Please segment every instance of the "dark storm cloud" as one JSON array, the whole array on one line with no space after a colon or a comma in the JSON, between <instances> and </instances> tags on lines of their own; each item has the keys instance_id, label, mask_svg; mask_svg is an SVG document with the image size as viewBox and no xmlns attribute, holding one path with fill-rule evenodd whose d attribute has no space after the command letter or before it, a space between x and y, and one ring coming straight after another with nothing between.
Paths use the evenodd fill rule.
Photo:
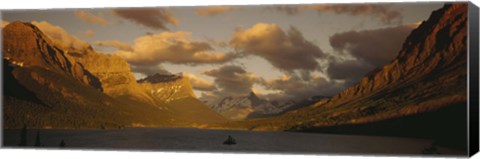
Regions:
<instances>
[{"instance_id":1,"label":"dark storm cloud","mask_svg":"<svg viewBox=\"0 0 480 159\"><path fill-rule=\"evenodd\" d=\"M223 97L230 96L236 96L248 94L252 89L253 84L258 81L258 77L257 77L251 73L246 71L242 67L233 65L228 65L215 69L208 70L201 72L206 75L214 78L214 83L218 90L214 92L212 92L214 96L218 97L218 99Z\"/></svg>"},{"instance_id":2,"label":"dark storm cloud","mask_svg":"<svg viewBox=\"0 0 480 159\"><path fill-rule=\"evenodd\" d=\"M165 9L157 8L130 8L126 9L122 8L117 8L119 9L112 9L112 14L131 21L136 23L153 29L160 30L169 30L166 26L167 24L171 24L175 26L178 25L178 18L174 17L172 13Z\"/></svg>"},{"instance_id":3,"label":"dark storm cloud","mask_svg":"<svg viewBox=\"0 0 480 159\"><path fill-rule=\"evenodd\" d=\"M345 80L345 85L348 86L352 85L353 83L357 82L369 72L375 69L373 65L366 63L361 60L348 60L344 61L332 60L329 65L327 72L328 76L332 79L341 80Z\"/></svg>"},{"instance_id":4,"label":"dark storm cloud","mask_svg":"<svg viewBox=\"0 0 480 159\"><path fill-rule=\"evenodd\" d=\"M270 6L265 8L270 11L274 11L283 12L290 16L299 14L302 11L302 7L289 5L278 5L274 6Z\"/></svg>"},{"instance_id":5,"label":"dark storm cloud","mask_svg":"<svg viewBox=\"0 0 480 159\"><path fill-rule=\"evenodd\" d=\"M318 58L324 57L325 55L320 48L309 41L305 40L301 33L296 29L292 27L285 33L277 24L269 24L259 23L248 29L239 29L235 32L233 37L230 42L230 46L234 48L244 55L253 55L261 57L265 59L275 67L283 71L304 70L315 70L320 64L315 60Z\"/></svg>"},{"instance_id":6,"label":"dark storm cloud","mask_svg":"<svg viewBox=\"0 0 480 159\"><path fill-rule=\"evenodd\" d=\"M382 22L386 23L401 22L403 18L401 13L399 11L391 9L391 5L379 4L342 4L344 5L336 4L332 4L330 5L311 5L305 6L305 8L310 9L316 10L320 13L325 13L325 12L329 13L342 14L347 14L355 16L371 16L379 18Z\"/></svg>"},{"instance_id":7,"label":"dark storm cloud","mask_svg":"<svg viewBox=\"0 0 480 159\"><path fill-rule=\"evenodd\" d=\"M163 75L171 74L170 72L166 70L163 66L159 65L155 66L141 66L131 65L131 71L135 73L140 73L146 76L152 75L157 73L160 74L165 74Z\"/></svg>"},{"instance_id":8,"label":"dark storm cloud","mask_svg":"<svg viewBox=\"0 0 480 159\"><path fill-rule=\"evenodd\" d=\"M357 31L352 31L334 34L329 40L332 47L337 51L350 54L359 59L363 60L369 64L371 64L376 67L380 67L388 63L396 57L401 48L404 41L413 29L417 27L417 25L414 24L410 25L405 25L394 27L371 30Z\"/></svg>"},{"instance_id":9,"label":"dark storm cloud","mask_svg":"<svg viewBox=\"0 0 480 159\"><path fill-rule=\"evenodd\" d=\"M321 14L325 13L342 14L346 14L354 16L369 16L373 17L378 18L384 23L388 24L393 23L401 23L403 19L402 15L399 11L391 9L391 5L385 4L320 4L318 5L303 5L293 6L295 5L288 6L278 5L280 6L267 7L268 10L272 10L286 13L288 15L295 15L305 10L314 10Z\"/></svg>"},{"instance_id":10,"label":"dark storm cloud","mask_svg":"<svg viewBox=\"0 0 480 159\"><path fill-rule=\"evenodd\" d=\"M280 78L269 80L262 80L259 83L269 90L274 90L279 91L278 93L266 94L265 96L272 100L280 101L293 100L299 101L315 95L329 96L333 95L343 89L343 85L339 84L334 81L329 81L323 77L314 75L311 75L306 81L304 78L294 74L286 74Z\"/></svg>"}]
</instances>

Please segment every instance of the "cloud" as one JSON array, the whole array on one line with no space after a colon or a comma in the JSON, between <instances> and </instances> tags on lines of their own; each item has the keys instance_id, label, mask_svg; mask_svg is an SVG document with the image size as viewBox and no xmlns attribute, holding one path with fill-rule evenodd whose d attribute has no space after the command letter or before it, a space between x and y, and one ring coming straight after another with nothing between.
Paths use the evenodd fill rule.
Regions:
<instances>
[{"instance_id":1,"label":"cloud","mask_svg":"<svg viewBox=\"0 0 480 159\"><path fill-rule=\"evenodd\" d=\"M48 37L55 43L60 46L64 48L85 49L83 48L90 47L88 43L70 34L61 27L59 26L54 25L45 21L38 22L36 21L32 21L31 23L36 26Z\"/></svg>"},{"instance_id":2,"label":"cloud","mask_svg":"<svg viewBox=\"0 0 480 159\"><path fill-rule=\"evenodd\" d=\"M233 65L228 65L215 69L208 70L201 72L206 75L214 78L214 83L218 90L214 91L209 94L211 98L216 97L216 99L220 99L227 96L238 96L245 95L251 92L253 84L260 79L252 73L248 72L239 66Z\"/></svg>"},{"instance_id":3,"label":"cloud","mask_svg":"<svg viewBox=\"0 0 480 159\"><path fill-rule=\"evenodd\" d=\"M209 43L203 42L191 41L191 33L187 32L163 32L159 34L143 36L135 39L135 43L132 48L132 51L120 50L116 52L116 54L126 59L130 63L136 65L157 65L166 62L176 64L206 64L223 63L229 61L235 57L235 55L231 53L215 52Z\"/></svg>"},{"instance_id":4,"label":"cloud","mask_svg":"<svg viewBox=\"0 0 480 159\"><path fill-rule=\"evenodd\" d=\"M374 66L361 60L348 60L342 61L336 60L332 60L329 65L327 71L329 78L339 80L344 80L346 86L349 86L357 82L369 72L374 70L375 68Z\"/></svg>"},{"instance_id":5,"label":"cloud","mask_svg":"<svg viewBox=\"0 0 480 159\"><path fill-rule=\"evenodd\" d=\"M101 13L100 13L96 15L91 13L87 11L81 10L77 11L74 12L76 13L74 13L76 17L88 23L94 24L98 24L102 26L110 25L112 23L103 18L103 14Z\"/></svg>"},{"instance_id":6,"label":"cloud","mask_svg":"<svg viewBox=\"0 0 480 159\"><path fill-rule=\"evenodd\" d=\"M320 64L315 60L325 56L321 49L312 43L304 39L301 33L292 26L288 32L284 32L277 24L269 24L259 23L248 29L238 29L233 35L233 37L230 42L230 46L246 55L255 55L263 58L270 62L272 65L281 70L287 71L300 70L315 70Z\"/></svg>"},{"instance_id":7,"label":"cloud","mask_svg":"<svg viewBox=\"0 0 480 159\"><path fill-rule=\"evenodd\" d=\"M206 43L207 41L210 45L221 48L227 48L228 46L228 42L220 40L216 40L211 38L205 37Z\"/></svg>"},{"instance_id":8,"label":"cloud","mask_svg":"<svg viewBox=\"0 0 480 159\"><path fill-rule=\"evenodd\" d=\"M95 36L95 32L92 30L90 29L84 32L85 36L89 37L90 38L94 36Z\"/></svg>"},{"instance_id":9,"label":"cloud","mask_svg":"<svg viewBox=\"0 0 480 159\"><path fill-rule=\"evenodd\" d=\"M6 21L2 21L0 27L1 28L3 28L11 22Z\"/></svg>"},{"instance_id":10,"label":"cloud","mask_svg":"<svg viewBox=\"0 0 480 159\"><path fill-rule=\"evenodd\" d=\"M397 22L397 23L401 23L403 19L402 15L399 11L391 9L391 5L381 4L322 4L318 5L308 5L286 6L280 6L268 7L267 9L286 13L288 15L295 15L305 10L313 10L318 11L318 13L346 14L354 16L370 16L378 18L384 23L389 24Z\"/></svg>"},{"instance_id":11,"label":"cloud","mask_svg":"<svg viewBox=\"0 0 480 159\"><path fill-rule=\"evenodd\" d=\"M326 80L325 78L318 75L311 75L308 80L304 80L303 77L293 74L285 74L281 77L276 79L268 80L263 80L259 83L269 90L281 91L277 93L265 94L264 96L271 100L279 101L294 100L299 101L315 95L331 96L343 89L343 85L335 82Z\"/></svg>"},{"instance_id":12,"label":"cloud","mask_svg":"<svg viewBox=\"0 0 480 159\"><path fill-rule=\"evenodd\" d=\"M230 11L234 10L235 8L228 6L213 6L209 7L203 7L195 9L195 13L198 15L205 16L213 16L217 15Z\"/></svg>"},{"instance_id":13,"label":"cloud","mask_svg":"<svg viewBox=\"0 0 480 159\"><path fill-rule=\"evenodd\" d=\"M318 72L308 74L309 78L305 79L300 75L293 73L286 73L281 77L274 79L266 80L250 72L239 66L233 65L228 65L218 68L201 72L206 75L215 78L213 83L216 89L211 89L214 91L203 91L201 98L209 103L215 103L226 97L234 97L246 95L253 91L261 94L257 94L272 101L278 101L283 102L289 100L294 100L299 101L315 95L331 96L336 94L344 88L343 83L329 80L319 75Z\"/></svg>"},{"instance_id":14,"label":"cloud","mask_svg":"<svg viewBox=\"0 0 480 159\"><path fill-rule=\"evenodd\" d=\"M165 9L155 8L134 8L128 9L121 8L117 9L112 9L112 14L131 21L149 28L157 30L168 30L167 26L165 25L170 24L176 26L178 25L178 18L174 17L172 13Z\"/></svg>"},{"instance_id":15,"label":"cloud","mask_svg":"<svg viewBox=\"0 0 480 159\"><path fill-rule=\"evenodd\" d=\"M191 73L185 72L184 71L183 76L188 77L193 88L193 89L201 91L214 91L216 88L213 83L203 78L197 76Z\"/></svg>"},{"instance_id":16,"label":"cloud","mask_svg":"<svg viewBox=\"0 0 480 159\"><path fill-rule=\"evenodd\" d=\"M337 33L330 37L329 41L332 47L337 51L350 54L359 59L363 60L368 63L376 67L382 66L388 63L396 57L401 48L404 41L411 31L417 27L417 24L412 24L408 25L403 25L395 27L384 28L371 30L355 31L351 31L347 32Z\"/></svg>"},{"instance_id":17,"label":"cloud","mask_svg":"<svg viewBox=\"0 0 480 159\"><path fill-rule=\"evenodd\" d=\"M274 11L283 12L290 16L300 14L298 13L302 12L302 8L298 6L288 5L275 5L277 6L272 6L266 7L267 10Z\"/></svg>"},{"instance_id":18,"label":"cloud","mask_svg":"<svg viewBox=\"0 0 480 159\"><path fill-rule=\"evenodd\" d=\"M131 71L135 73L139 73L145 76L149 76L155 74L161 74L166 75L171 74L170 72L166 70L163 66L159 65L155 66L140 66L130 65L131 69Z\"/></svg>"},{"instance_id":19,"label":"cloud","mask_svg":"<svg viewBox=\"0 0 480 159\"><path fill-rule=\"evenodd\" d=\"M133 51L133 48L127 43L122 42L117 40L107 40L105 41L96 41L93 43L95 46L106 47L113 47L119 50L132 51Z\"/></svg>"},{"instance_id":20,"label":"cloud","mask_svg":"<svg viewBox=\"0 0 480 159\"><path fill-rule=\"evenodd\" d=\"M338 14L347 14L355 16L373 16L379 18L383 22L388 24L390 23L397 22L401 22L403 18L402 14L398 11L396 10L392 10L390 5L370 4L335 4L331 5L308 5L304 8L316 10L320 13L328 12Z\"/></svg>"}]
</instances>

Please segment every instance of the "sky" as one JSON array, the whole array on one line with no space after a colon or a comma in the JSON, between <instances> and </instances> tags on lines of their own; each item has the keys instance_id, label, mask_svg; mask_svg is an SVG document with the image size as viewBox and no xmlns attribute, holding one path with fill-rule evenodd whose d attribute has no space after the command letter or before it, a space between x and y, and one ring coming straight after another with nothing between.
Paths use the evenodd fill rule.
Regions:
<instances>
[{"instance_id":1,"label":"sky","mask_svg":"<svg viewBox=\"0 0 480 159\"><path fill-rule=\"evenodd\" d=\"M130 64L132 71L137 79L156 73L166 74L171 73L180 73L190 78L196 96L206 101L215 102L227 96L246 95L252 91L264 98L277 101L300 100L317 95L332 96L357 82L367 73L390 62L399 52L403 42L410 32L430 16L432 11L442 7L444 3L420 3L330 4L295 5L208 6L182 7L65 9L37 10L20 10L2 11L2 27L14 21L30 22L40 28L45 34L65 47L81 49L91 45L98 53L111 54L122 57Z\"/></svg>"}]
</instances>

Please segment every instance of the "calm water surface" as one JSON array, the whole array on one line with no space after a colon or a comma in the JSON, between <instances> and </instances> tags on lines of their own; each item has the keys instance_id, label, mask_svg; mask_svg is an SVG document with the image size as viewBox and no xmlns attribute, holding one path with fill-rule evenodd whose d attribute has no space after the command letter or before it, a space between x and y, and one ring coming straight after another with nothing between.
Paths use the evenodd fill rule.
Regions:
<instances>
[{"instance_id":1,"label":"calm water surface","mask_svg":"<svg viewBox=\"0 0 480 159\"><path fill-rule=\"evenodd\" d=\"M433 141L419 139L387 137L340 135L307 133L287 132L272 132L250 131L228 130L215 130L180 128L125 128L127 129L109 130L40 130L40 139L45 148L58 148L62 139L64 140L68 149L90 149L113 150L182 151L236 152L294 153L325 154L323 153L338 154L372 154L389 155L393 154L400 155L420 155L423 149L430 146ZM4 130L3 138L5 147L17 147L20 141L20 130ZM440 147L439 150L442 154L462 155L463 151L459 151ZM36 130L29 130L27 139L28 145L33 145L35 141ZM238 142L234 145L222 145L229 135Z\"/></svg>"}]
</instances>

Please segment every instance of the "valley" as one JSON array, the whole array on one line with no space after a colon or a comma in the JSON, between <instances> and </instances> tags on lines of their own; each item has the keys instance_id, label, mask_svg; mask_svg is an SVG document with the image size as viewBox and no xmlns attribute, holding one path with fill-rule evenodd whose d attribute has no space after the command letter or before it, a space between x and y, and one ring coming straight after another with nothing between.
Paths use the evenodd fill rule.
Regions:
<instances>
[{"instance_id":1,"label":"valley","mask_svg":"<svg viewBox=\"0 0 480 159\"><path fill-rule=\"evenodd\" d=\"M332 153L420 154L422 150L434 143L440 147L442 153L453 155L465 154L467 104L467 4L445 4L409 34L395 58L382 67L372 70L356 83L331 97L320 94L311 94L299 100L285 99L281 101L271 100L254 92L224 97L213 103L202 101L194 92L192 79L182 74L154 74L138 79L125 59L114 54L97 53L90 45L83 48L69 48L57 44L33 24L18 21L10 23L2 29L3 37L3 114L4 146L16 146L21 128L26 127L29 131L38 130L42 132L46 147L54 147L61 139L65 139L70 148L157 150L234 151ZM232 135L240 141L238 145L228 147L220 144L227 135ZM227 81L237 81L228 77ZM365 149L364 143L371 145Z\"/></svg>"}]
</instances>

